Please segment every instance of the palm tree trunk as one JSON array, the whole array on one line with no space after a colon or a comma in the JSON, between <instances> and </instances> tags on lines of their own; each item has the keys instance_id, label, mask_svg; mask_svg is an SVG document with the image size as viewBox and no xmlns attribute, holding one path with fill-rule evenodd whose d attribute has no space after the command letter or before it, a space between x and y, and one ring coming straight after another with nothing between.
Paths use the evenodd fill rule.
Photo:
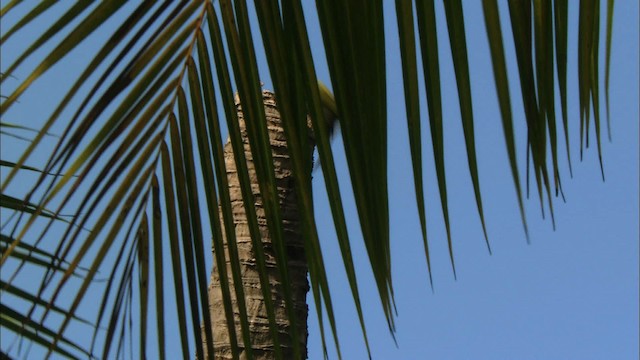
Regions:
<instances>
[{"instance_id":1,"label":"palm tree trunk","mask_svg":"<svg viewBox=\"0 0 640 360\"><path fill-rule=\"evenodd\" d=\"M298 322L296 330L304 358L306 358L307 326L307 312L306 295L309 289L307 277L308 266L305 257L291 164L278 110L276 106L274 94L268 91L262 91L276 176L278 195L284 227L284 235L287 248L288 266L294 298L294 305ZM243 344L236 296L231 284L231 296L234 315L235 332L242 360L246 345L251 347L255 359L275 359L275 354L257 269L245 211L243 204L235 161L231 144L227 142L224 152L240 264L251 337L251 345ZM242 109L236 99L239 121L254 199L266 262L272 298L274 304L280 344L285 360L294 358L291 333L282 290L275 262L275 256L266 223L267 223L248 141ZM213 328L214 342L214 356L205 358L222 359L232 359L228 327L225 317L220 280L217 268L218 264L214 264L209 290L210 314ZM229 281L233 285L229 262L227 237L223 236ZM309 157L312 162L312 152Z\"/></svg>"}]
</instances>

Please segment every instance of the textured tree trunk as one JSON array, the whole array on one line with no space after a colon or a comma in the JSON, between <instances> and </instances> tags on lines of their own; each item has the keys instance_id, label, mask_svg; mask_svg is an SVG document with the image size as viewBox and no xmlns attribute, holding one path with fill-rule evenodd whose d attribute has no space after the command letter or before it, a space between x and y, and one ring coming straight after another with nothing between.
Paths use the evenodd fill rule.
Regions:
<instances>
[{"instance_id":1,"label":"textured tree trunk","mask_svg":"<svg viewBox=\"0 0 640 360\"><path fill-rule=\"evenodd\" d=\"M280 344L285 359L294 359L291 331L296 331L304 357L306 358L307 328L307 312L306 295L309 289L307 277L308 266L305 257L291 163L284 134L276 106L274 94L268 91L262 91L276 176L278 195L284 227L284 235L287 248L288 266L297 318L297 329L290 328L275 260L275 255L267 228L265 214L247 136L243 113L238 100L236 102L240 126L258 219L267 266L272 298L274 304ZM242 360L246 346L251 346L255 359L275 359L275 354L257 268L245 211L243 204L237 171L231 144L227 142L224 149L224 153L235 227L243 285L251 335L251 345L243 344L238 310L229 261L227 237L223 236L234 316L235 330ZM209 289L210 313L213 325L214 343L214 356L208 359L232 359L231 347L222 298L221 286L217 268L218 264L214 264ZM312 161L312 148L308 160Z\"/></svg>"}]
</instances>

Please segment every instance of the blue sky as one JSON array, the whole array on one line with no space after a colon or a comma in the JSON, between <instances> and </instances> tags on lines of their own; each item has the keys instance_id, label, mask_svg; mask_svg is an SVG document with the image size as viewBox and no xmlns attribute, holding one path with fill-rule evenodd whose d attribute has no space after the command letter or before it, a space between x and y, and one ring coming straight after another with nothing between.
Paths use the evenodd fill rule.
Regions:
<instances>
[{"instance_id":1,"label":"blue sky","mask_svg":"<svg viewBox=\"0 0 640 360\"><path fill-rule=\"evenodd\" d=\"M570 179L564 151L560 155L566 204L556 197L554 204L557 228L554 232L550 220L543 220L535 193L525 204L532 244L527 245L520 220L503 138L480 2L464 2L464 10L470 62L480 179L492 255L488 254L477 214L467 165L445 22L438 23L443 85L446 160L454 252L458 279L454 280L450 266L430 143L423 144L428 227L434 282L434 292L429 286L411 176L402 84L394 15L387 16L389 120L389 177L393 280L398 310L396 347L387 329L359 231L356 226L351 226L357 265L370 344L375 359L632 359L638 357L638 118L638 80L638 1L616 1L613 35L610 94L613 142L603 141L603 156L606 181L602 182L595 146L585 151L583 162L579 158L579 137L570 138L574 176ZM332 294L337 298L345 298L335 304L343 359L366 359L366 353L336 244L330 220L320 218L320 226L328 259L336 259L327 266L333 279ZM569 106L570 128L576 136L579 124L576 69L577 2L570 2L571 31L569 41ZM514 107L520 169L524 169L526 132L516 78L517 70L512 49L507 49ZM310 359L320 359L322 352L313 319L310 324ZM344 180L348 180L339 137L335 142ZM347 216L357 222L352 198L346 195ZM508 25L503 18L506 47L512 47ZM428 123L423 122L423 137L430 138ZM437 15L445 14L440 1L436 2ZM316 189L322 189L321 175L316 175ZM422 116L426 116L426 104L423 99Z\"/></svg>"},{"instance_id":2,"label":"blue sky","mask_svg":"<svg viewBox=\"0 0 640 360\"><path fill-rule=\"evenodd\" d=\"M393 4L387 1L389 125L389 178L393 280L398 311L396 345L388 331L360 234L339 134L333 143L348 218L370 344L375 359L632 359L638 357L638 259L639 179L638 130L639 108L638 1L621 0L616 3L612 53L611 94L612 142L603 141L603 154L606 182L601 180L596 148L589 148L580 162L578 136L570 138L574 176L570 179L563 151L560 155L566 204L556 198L554 204L557 228L554 232L550 220L542 220L536 193L525 203L532 244L526 244L508 166L479 0L464 2L469 50L480 179L492 256L487 252L470 184L445 23L438 23L443 84L446 160L454 253L458 278L454 281L449 259L429 141L423 144L428 225L434 283L433 292L429 284L413 189L395 23ZM343 359L366 359L366 353L326 203L321 173L316 171L314 187L319 216L318 225L329 273ZM70 78L67 74L86 62L90 51L84 51L53 73L44 77L32 93L21 98L16 117L39 119L47 115L61 95L50 90ZM571 129L576 135L579 122L576 73L576 23L570 26L569 116ZM512 97L517 123L519 166L525 168L525 131L519 94ZM310 303L309 359L323 358L315 314ZM510 35L503 18L513 95L519 91ZM314 48L319 76L327 82L329 78L320 47ZM422 106L424 139L430 139L424 100ZM570 2L570 17L575 21L578 2ZM337 358L328 333L330 359ZM444 15L441 2L436 2L437 15ZM322 44L316 33L311 42ZM309 15L309 27L318 26ZM16 151L3 145L2 151ZM40 107L28 106L39 100ZM7 54L2 54L4 69Z\"/></svg>"}]
</instances>

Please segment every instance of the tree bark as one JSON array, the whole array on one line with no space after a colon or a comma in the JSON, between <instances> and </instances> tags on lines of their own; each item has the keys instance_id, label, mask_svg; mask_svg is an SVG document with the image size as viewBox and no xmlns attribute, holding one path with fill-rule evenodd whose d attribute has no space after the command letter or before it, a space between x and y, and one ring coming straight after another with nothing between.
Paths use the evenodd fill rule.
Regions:
<instances>
[{"instance_id":1,"label":"tree bark","mask_svg":"<svg viewBox=\"0 0 640 360\"><path fill-rule=\"evenodd\" d=\"M292 172L292 163L289 157L286 141L273 93L268 91L263 91L263 96L278 190L278 197L282 216L288 260L287 264L294 296L294 306L297 318L297 329L290 328L273 248L267 226L264 209L248 140L242 109L236 97L236 103L253 196L265 255L271 294L274 305L280 345L285 359L294 359L291 331L297 332L304 359L307 352L307 312L306 295L309 289L307 274L308 268L305 256ZM224 150L224 154L240 264L251 337L251 345L243 344L237 300L233 288L227 238L223 233L223 237L234 317L235 331L240 351L240 358L244 359L246 346L251 346L254 358L259 360L275 359L274 345L269 329L269 325L245 211L232 146L228 140ZM230 339L223 306L221 286L217 267L220 264L214 264L208 292L214 340L214 357L204 356L209 359L232 359ZM309 161L312 161L312 147L309 153ZM313 147L312 135L309 140Z\"/></svg>"}]
</instances>

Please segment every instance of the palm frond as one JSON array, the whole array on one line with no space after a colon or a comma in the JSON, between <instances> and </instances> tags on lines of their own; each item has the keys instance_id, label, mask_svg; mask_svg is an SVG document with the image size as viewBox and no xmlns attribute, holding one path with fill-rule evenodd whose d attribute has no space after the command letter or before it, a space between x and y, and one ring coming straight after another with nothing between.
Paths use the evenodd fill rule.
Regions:
<instances>
[{"instance_id":1,"label":"palm frond","mask_svg":"<svg viewBox=\"0 0 640 360\"><path fill-rule=\"evenodd\" d=\"M316 220L312 192L309 131L316 143L338 242L365 343L369 347L347 223L335 161L323 115L316 63L325 59L312 58L309 32L320 31L335 99L358 219L381 304L391 335L395 332L395 303L392 278L388 178L388 128L396 124L389 115L386 53L393 50L387 40L398 36L414 185L429 279L432 283L425 204L423 143L431 140L437 180L452 267L454 258L447 193L442 86L440 55L438 22L446 23L454 68L470 178L485 239L489 243L481 197L481 179L474 130L479 125L473 107L469 64L473 56L467 44L463 1L444 1L444 18L437 17L433 0L396 1L396 15L385 12L383 1L316 2L316 9L304 8L301 1L256 2L254 15L243 1L129 2L124 1L61 3L50 1L24 4L13 0L1 9L1 19L11 24L1 38L3 57L1 123L23 105L20 101L46 74L65 70L73 80L48 115L40 122L11 125L17 130L36 129L16 158L2 158L1 211L16 216L12 226L2 227L0 266L22 273L44 268L42 279L31 288L19 287L2 273L1 289L29 305L19 310L2 299L2 328L43 347L45 354L57 353L66 357L109 356L135 350L142 357L155 352L164 359L168 339L179 336L184 358L214 353L207 292L211 246L217 267L233 356L253 356L249 344L252 338L235 237L223 135L234 149L244 149L243 137L247 136L255 169L248 169L245 151L233 153L273 344L280 353L275 306L271 298L266 255L263 251L251 176L256 178L290 326L294 330L298 321L293 302L287 251L260 81L273 85L290 153L311 287L326 349L324 313L339 353L339 335ZM525 233L528 238L516 144L515 120L524 116L533 177L543 213L546 204L553 222L553 197L561 191L558 128L562 129L571 172L567 104L568 16L577 16L580 33L577 40L581 144L588 146L591 115L603 174L601 150L600 0L581 1L578 14L569 14L567 0L508 1L508 8L492 0L483 0L483 9L508 158ZM609 64L613 0L607 2L604 95L608 119ZM93 327L91 345L74 339L72 329L77 322ZM525 114L513 113L510 88L512 81L519 83ZM86 67L79 71L64 64L91 48ZM518 79L509 79L506 62L509 57L517 59ZM319 29L309 29L304 15L317 10ZM397 19L399 34L387 34L386 16ZM506 54L503 33L511 33L516 53ZM293 331L293 353L302 356L301 336ZM246 135L239 126L237 104L245 114ZM421 137L424 118L429 119L430 139ZM7 80L23 72L28 75L15 87ZM262 48L269 73L260 73ZM235 310L240 314L239 330L230 319ZM34 39L20 38L33 29L40 31ZM420 95L426 96L427 111L420 111ZM420 76L424 77L426 94L419 94ZM98 274L108 274L108 280L100 283ZM503 20L509 20L511 29L502 29ZM165 325L170 319L178 324L174 329ZM231 298L240 300L233 308Z\"/></svg>"}]
</instances>

